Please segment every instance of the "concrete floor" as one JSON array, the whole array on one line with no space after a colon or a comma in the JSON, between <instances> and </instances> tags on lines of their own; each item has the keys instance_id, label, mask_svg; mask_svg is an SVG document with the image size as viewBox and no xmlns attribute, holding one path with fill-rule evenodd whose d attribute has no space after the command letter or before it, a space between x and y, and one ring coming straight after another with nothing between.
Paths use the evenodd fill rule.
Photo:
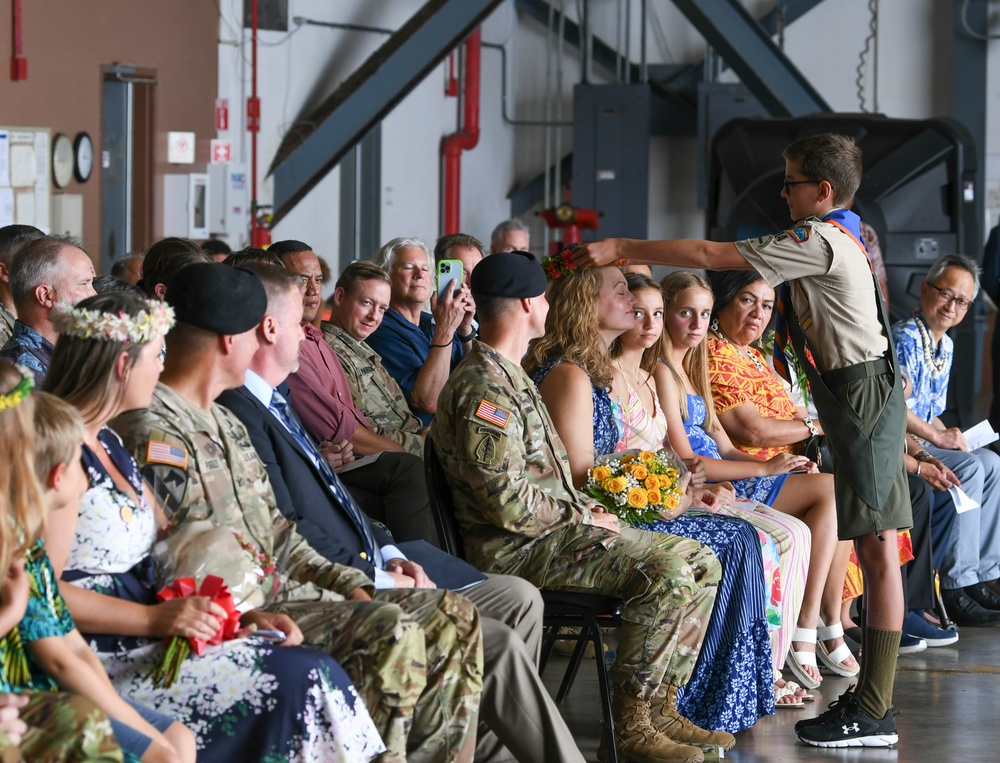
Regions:
<instances>
[{"instance_id":1,"label":"concrete floor","mask_svg":"<svg viewBox=\"0 0 1000 763\"><path fill-rule=\"evenodd\" d=\"M894 697L900 741L894 748L825 750L802 745L794 735L794 724L800 719L814 717L850 685L850 679L827 676L816 694L816 703L807 703L804 710L782 710L757 722L756 726L737 735L737 745L724 759L738 763L813 761L863 761L867 763L922 763L926 761L1000 761L1000 628L964 628L956 646L932 649L899 658ZM597 704L598 688L592 661L582 664L577 681L561 709L587 761L596 761L600 716ZM566 660L554 655L545 673L546 683L554 694Z\"/></svg>"}]
</instances>

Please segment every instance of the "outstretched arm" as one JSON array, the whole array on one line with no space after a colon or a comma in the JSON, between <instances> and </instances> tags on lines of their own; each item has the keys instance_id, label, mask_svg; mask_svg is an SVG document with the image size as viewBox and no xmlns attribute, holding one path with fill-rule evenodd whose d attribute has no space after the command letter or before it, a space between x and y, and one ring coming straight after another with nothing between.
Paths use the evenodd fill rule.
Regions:
<instances>
[{"instance_id":1,"label":"outstretched arm","mask_svg":"<svg viewBox=\"0 0 1000 763\"><path fill-rule=\"evenodd\" d=\"M694 239L684 239L651 241L628 239L605 239L583 246L574 253L574 261L583 266L600 266L612 263L619 259L625 259L639 263L667 265L685 268L701 268L711 270L734 270L750 269L750 265L731 242L716 242Z\"/></svg>"}]
</instances>

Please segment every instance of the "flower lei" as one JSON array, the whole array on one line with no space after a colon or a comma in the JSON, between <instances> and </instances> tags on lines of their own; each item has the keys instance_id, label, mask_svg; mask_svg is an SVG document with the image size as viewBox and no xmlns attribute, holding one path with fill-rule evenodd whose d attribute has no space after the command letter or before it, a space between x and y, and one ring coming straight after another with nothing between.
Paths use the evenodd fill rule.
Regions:
<instances>
[{"instance_id":1,"label":"flower lei","mask_svg":"<svg viewBox=\"0 0 1000 763\"><path fill-rule=\"evenodd\" d=\"M573 244L557 255L548 255L542 261L542 266L549 280L554 280L572 275L580 266L573 261L573 256L577 249L581 248L585 244ZM629 262L625 259L620 259L612 263L615 267L622 267Z\"/></svg>"},{"instance_id":2,"label":"flower lei","mask_svg":"<svg viewBox=\"0 0 1000 763\"><path fill-rule=\"evenodd\" d=\"M174 309L165 303L146 299L144 310L133 316L120 311L116 314L75 307L70 302L61 302L54 308L52 316L53 324L60 334L77 338L143 344L166 334L175 323Z\"/></svg>"},{"instance_id":3,"label":"flower lei","mask_svg":"<svg viewBox=\"0 0 1000 763\"><path fill-rule=\"evenodd\" d=\"M34 387L34 378L30 371L22 366L18 365L16 367L23 377L15 388L7 393L0 394L0 411L2 411L13 408L20 404L30 393Z\"/></svg>"},{"instance_id":4,"label":"flower lei","mask_svg":"<svg viewBox=\"0 0 1000 763\"><path fill-rule=\"evenodd\" d=\"M915 322L921 337L921 341L924 358L928 366L930 374L933 378L937 378L945 373L948 362L947 356L935 359L932 349L934 346L934 341L928 329L922 316L918 311L914 313Z\"/></svg>"}]
</instances>

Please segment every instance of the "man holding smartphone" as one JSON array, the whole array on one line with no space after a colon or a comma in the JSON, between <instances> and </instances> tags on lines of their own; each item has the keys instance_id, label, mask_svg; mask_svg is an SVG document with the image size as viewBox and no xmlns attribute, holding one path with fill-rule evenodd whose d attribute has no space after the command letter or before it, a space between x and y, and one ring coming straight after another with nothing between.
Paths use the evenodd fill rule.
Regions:
<instances>
[{"instance_id":1,"label":"man holding smartphone","mask_svg":"<svg viewBox=\"0 0 1000 763\"><path fill-rule=\"evenodd\" d=\"M453 367L463 358L474 336L473 321L475 306L466 284L456 284L456 289L447 289L442 299L438 299L433 281L430 253L425 244L416 238L397 238L382 246L374 260L389 273L391 281L390 305L380 326L368 339L369 345L381 356L384 366L401 387L411 408L424 425L429 424L436 410L438 396ZM430 313L423 309L430 298Z\"/></svg>"}]
</instances>

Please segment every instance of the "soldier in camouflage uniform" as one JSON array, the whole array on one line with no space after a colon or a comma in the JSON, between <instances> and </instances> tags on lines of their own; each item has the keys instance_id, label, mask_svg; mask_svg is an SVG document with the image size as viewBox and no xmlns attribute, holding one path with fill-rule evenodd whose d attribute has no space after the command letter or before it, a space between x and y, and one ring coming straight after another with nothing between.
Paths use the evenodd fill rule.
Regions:
<instances>
[{"instance_id":1,"label":"soldier in camouflage uniform","mask_svg":"<svg viewBox=\"0 0 1000 763\"><path fill-rule=\"evenodd\" d=\"M424 426L412 412L401 389L382 364L380 356L364 341L381 323L384 312L388 308L391 290L388 274L374 263L359 261L348 266L337 281L330 321L322 324L324 338L337 354L349 382L355 403L368 419L375 431L401 445L406 451L422 457Z\"/></svg>"},{"instance_id":2,"label":"soldier in camouflage uniform","mask_svg":"<svg viewBox=\"0 0 1000 763\"><path fill-rule=\"evenodd\" d=\"M9 697L27 697L27 704L19 709L20 719L27 728L23 733L8 735L10 721L0 724L0 763L121 763L123 757L107 717L92 702L78 695L59 692L36 692L29 695L2 695L0 706L10 708Z\"/></svg>"},{"instance_id":3,"label":"soldier in camouflage uniform","mask_svg":"<svg viewBox=\"0 0 1000 763\"><path fill-rule=\"evenodd\" d=\"M257 344L254 330L264 311L267 297L256 274L212 262L183 268L171 284L178 323L168 336L165 370L149 408L120 415L112 424L134 455L174 527L202 519L234 530L270 573L261 584L266 597L262 627L282 629L292 637L300 632L306 644L330 653L343 665L362 695L387 747L411 761L472 760L482 678L482 653L479 618L474 606L462 597L443 590L375 591L373 582L360 570L330 563L311 547L278 510L268 478L243 425L227 410L211 402L223 389L241 385Z\"/></svg>"},{"instance_id":4,"label":"soldier in camouflage uniform","mask_svg":"<svg viewBox=\"0 0 1000 763\"><path fill-rule=\"evenodd\" d=\"M695 540L620 528L616 519L574 489L566 453L534 384L517 363L532 337L542 335L546 310L544 274L539 264L527 253L501 253L486 258L472 274L472 289L477 305L482 339L448 380L440 397L430 433L452 488L469 560L485 571L519 575L542 587L619 596L625 600L620 645L614 669L616 738L624 759L647 761L702 761L701 745L733 746L732 735L699 729L676 713L676 691L690 678L709 619L722 570L712 551Z\"/></svg>"}]
</instances>

